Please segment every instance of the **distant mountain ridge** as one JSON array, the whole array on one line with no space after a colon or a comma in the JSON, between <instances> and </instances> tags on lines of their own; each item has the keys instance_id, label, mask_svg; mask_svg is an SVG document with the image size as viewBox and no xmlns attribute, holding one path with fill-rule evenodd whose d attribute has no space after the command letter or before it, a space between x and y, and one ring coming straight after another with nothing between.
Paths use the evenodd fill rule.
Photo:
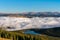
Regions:
<instances>
[{"instance_id":1,"label":"distant mountain ridge","mask_svg":"<svg viewBox=\"0 0 60 40\"><path fill-rule=\"evenodd\" d=\"M28 17L60 17L60 13L58 12L26 12L24 13L0 13L0 16L6 16L15 15Z\"/></svg>"}]
</instances>

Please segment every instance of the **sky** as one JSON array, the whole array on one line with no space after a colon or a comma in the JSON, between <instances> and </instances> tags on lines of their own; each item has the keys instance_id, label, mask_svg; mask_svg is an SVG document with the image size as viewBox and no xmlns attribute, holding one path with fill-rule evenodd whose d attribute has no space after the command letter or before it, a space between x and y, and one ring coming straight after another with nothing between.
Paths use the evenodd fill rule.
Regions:
<instances>
[{"instance_id":1,"label":"sky","mask_svg":"<svg viewBox=\"0 0 60 40\"><path fill-rule=\"evenodd\" d=\"M14 13L27 12L60 12L60 0L0 0L0 12L10 13Z\"/></svg>"}]
</instances>

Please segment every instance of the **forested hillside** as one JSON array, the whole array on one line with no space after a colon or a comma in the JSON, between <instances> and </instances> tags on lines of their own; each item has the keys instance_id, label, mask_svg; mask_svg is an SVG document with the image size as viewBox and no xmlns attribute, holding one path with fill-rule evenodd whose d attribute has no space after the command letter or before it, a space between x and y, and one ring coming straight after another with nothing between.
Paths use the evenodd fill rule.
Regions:
<instances>
[{"instance_id":1,"label":"forested hillside","mask_svg":"<svg viewBox=\"0 0 60 40\"><path fill-rule=\"evenodd\" d=\"M11 32L2 30L0 30L0 37L3 38L7 38L13 40L60 40L60 37L56 37L43 34L34 35L30 34L24 34L23 31L15 31ZM48 32L47 34L49 34ZM49 31L49 30L48 29L48 31Z\"/></svg>"}]
</instances>

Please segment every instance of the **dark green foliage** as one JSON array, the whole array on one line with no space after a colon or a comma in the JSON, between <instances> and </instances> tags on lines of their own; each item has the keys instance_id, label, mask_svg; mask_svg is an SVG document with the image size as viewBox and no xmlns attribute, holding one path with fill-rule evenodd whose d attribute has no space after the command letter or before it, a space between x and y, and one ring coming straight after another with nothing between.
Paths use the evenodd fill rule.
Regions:
<instances>
[{"instance_id":1,"label":"dark green foliage","mask_svg":"<svg viewBox=\"0 0 60 40\"><path fill-rule=\"evenodd\" d=\"M15 32L17 31L13 32L10 32L2 30L0 30L0 37L5 38L7 38L13 40L60 40L60 38L56 37L53 37L45 35L35 35L29 34L25 34L21 32Z\"/></svg>"}]
</instances>

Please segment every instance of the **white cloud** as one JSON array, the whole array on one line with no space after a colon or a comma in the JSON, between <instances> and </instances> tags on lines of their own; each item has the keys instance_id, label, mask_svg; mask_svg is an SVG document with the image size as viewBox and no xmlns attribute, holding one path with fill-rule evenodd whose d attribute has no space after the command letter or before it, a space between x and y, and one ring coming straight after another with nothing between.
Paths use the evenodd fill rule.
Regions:
<instances>
[{"instance_id":1,"label":"white cloud","mask_svg":"<svg viewBox=\"0 0 60 40\"><path fill-rule=\"evenodd\" d=\"M59 18L53 17L47 17L41 18L37 17L31 18L22 18L10 17L0 17L0 27L6 28L7 31L18 30L28 29L35 28L41 28L39 29L44 28L49 28L60 27L60 16ZM14 27L16 29L11 28L13 29L9 29L6 27Z\"/></svg>"}]
</instances>

